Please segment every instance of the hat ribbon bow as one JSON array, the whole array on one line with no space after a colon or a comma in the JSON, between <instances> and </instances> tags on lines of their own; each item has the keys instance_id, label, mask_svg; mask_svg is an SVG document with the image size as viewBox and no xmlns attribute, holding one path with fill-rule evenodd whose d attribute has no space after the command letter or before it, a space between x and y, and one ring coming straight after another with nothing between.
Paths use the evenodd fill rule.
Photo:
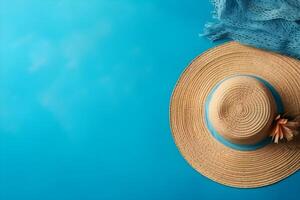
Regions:
<instances>
[{"instance_id":1,"label":"hat ribbon bow","mask_svg":"<svg viewBox=\"0 0 300 200\"><path fill-rule=\"evenodd\" d=\"M272 141L275 143L278 143L280 139L281 140L291 141L293 139L300 133L300 115L297 116L291 119L285 118L283 115L282 117L279 113L274 120L274 126L271 132L270 137L272 137Z\"/></svg>"}]
</instances>

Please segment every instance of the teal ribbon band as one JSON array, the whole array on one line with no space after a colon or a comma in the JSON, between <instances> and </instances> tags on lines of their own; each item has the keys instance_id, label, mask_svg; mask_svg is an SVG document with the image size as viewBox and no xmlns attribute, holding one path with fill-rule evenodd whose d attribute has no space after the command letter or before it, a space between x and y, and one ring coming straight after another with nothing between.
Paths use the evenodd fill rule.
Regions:
<instances>
[{"instance_id":1,"label":"teal ribbon band","mask_svg":"<svg viewBox=\"0 0 300 200\"><path fill-rule=\"evenodd\" d=\"M283 113L284 109L283 104L281 98L279 94L273 86L265 80L259 77L252 75L234 75L236 76L231 76L221 81L215 86L213 88L208 95L208 96L205 102L205 119L206 125L208 129L214 138L218 140L218 141L226 146L236 150L245 151L251 151L256 150L262 147L263 147L271 142L271 138L267 138L263 140L256 144L246 145L240 144L236 144L229 141L219 134L213 126L208 116L209 110L209 105L211 101L213 95L216 90L222 82L230 78L238 76L245 76L252 77L258 80L266 86L270 91L275 101L276 106L278 114L279 113Z\"/></svg>"}]
</instances>

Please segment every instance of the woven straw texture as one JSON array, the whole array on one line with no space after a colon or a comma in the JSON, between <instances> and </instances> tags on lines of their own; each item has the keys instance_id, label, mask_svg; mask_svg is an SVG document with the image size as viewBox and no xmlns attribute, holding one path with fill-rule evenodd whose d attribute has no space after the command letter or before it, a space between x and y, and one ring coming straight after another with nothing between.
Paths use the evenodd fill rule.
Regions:
<instances>
[{"instance_id":1,"label":"woven straw texture","mask_svg":"<svg viewBox=\"0 0 300 200\"><path fill-rule=\"evenodd\" d=\"M280 95L286 112L291 115L300 113L300 63L298 60L277 54L268 52L239 44L235 42L230 42L212 49L196 58L185 70L178 81L171 97L170 112L170 121L172 132L175 142L181 153L190 165L199 172L205 176L215 181L225 185L242 188L250 188L270 185L283 179L300 169L300 142L299 138L287 143L273 144L269 144L261 148L254 151L241 151L232 149L222 144L215 139L208 130L205 124L204 113L204 109L205 101L209 93L216 84L227 77L239 74L255 75L262 78L270 83L277 91ZM266 108L272 109L267 104ZM267 112L272 113L271 109ZM260 100L266 102L268 100Z\"/></svg>"},{"instance_id":2,"label":"woven straw texture","mask_svg":"<svg viewBox=\"0 0 300 200\"><path fill-rule=\"evenodd\" d=\"M276 106L271 92L265 87L263 83L252 77L242 76L235 76L222 82L222 83L214 94L211 101L209 111L210 109L209 117L214 127L221 135L232 143L241 144L255 144L261 141L267 137L273 120L276 116Z\"/></svg>"}]
</instances>

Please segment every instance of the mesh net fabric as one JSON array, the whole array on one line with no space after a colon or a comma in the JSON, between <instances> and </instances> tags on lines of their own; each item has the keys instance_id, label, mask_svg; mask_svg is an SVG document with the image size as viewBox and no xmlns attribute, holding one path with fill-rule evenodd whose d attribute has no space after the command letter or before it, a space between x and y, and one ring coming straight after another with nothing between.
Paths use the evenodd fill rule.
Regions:
<instances>
[{"instance_id":1,"label":"mesh net fabric","mask_svg":"<svg viewBox=\"0 0 300 200\"><path fill-rule=\"evenodd\" d=\"M222 39L231 39L239 42L245 44L259 48L269 50L294 57L300 59L300 0L218 0L212 0L215 7L214 16L216 22L206 24L203 35L214 41Z\"/></svg>"}]
</instances>

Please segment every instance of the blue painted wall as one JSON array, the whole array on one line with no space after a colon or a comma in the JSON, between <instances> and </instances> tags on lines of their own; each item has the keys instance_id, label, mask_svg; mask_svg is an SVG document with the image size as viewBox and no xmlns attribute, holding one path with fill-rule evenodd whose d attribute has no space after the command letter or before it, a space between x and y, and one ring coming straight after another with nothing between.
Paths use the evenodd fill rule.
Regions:
<instances>
[{"instance_id":1,"label":"blue painted wall","mask_svg":"<svg viewBox=\"0 0 300 200\"><path fill-rule=\"evenodd\" d=\"M126 199L242 199L298 199L300 177L298 173L275 185L257 189L244 190L227 187L211 181L194 171L180 155L172 139L169 127L168 111L169 101L174 84L185 67L195 56L214 45L199 35L205 22L210 20L212 7L208 1L185 0L177 2L169 0L0 0L0 200L27 200Z\"/></svg>"}]
</instances>

